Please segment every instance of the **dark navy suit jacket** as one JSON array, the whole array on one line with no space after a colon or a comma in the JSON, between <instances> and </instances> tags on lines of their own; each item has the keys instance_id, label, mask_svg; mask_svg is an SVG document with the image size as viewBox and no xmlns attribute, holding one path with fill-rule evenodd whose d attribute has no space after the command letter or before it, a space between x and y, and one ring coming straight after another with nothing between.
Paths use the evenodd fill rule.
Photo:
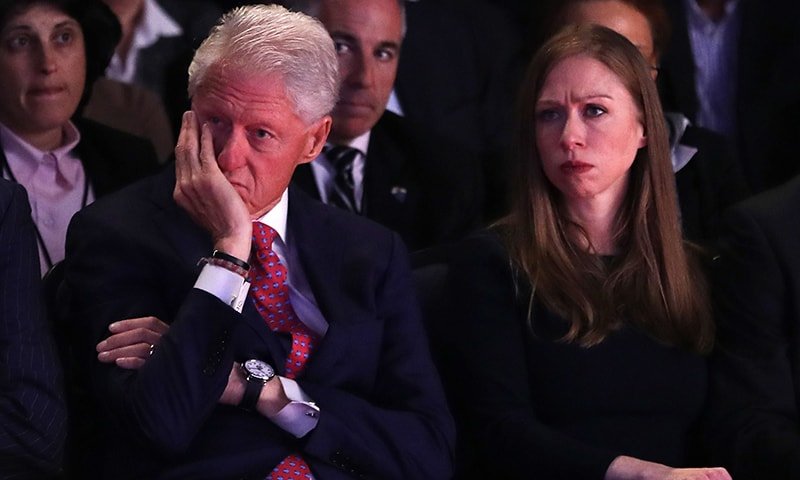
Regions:
<instances>
[{"instance_id":1,"label":"dark navy suit jacket","mask_svg":"<svg viewBox=\"0 0 800 480\"><path fill-rule=\"evenodd\" d=\"M721 257L715 262L714 279L718 341L712 363L711 404L709 411L712 417L711 442L717 461L728 467L733 477L739 479L795 479L800 477L800 224L796 210L800 204L800 176L785 185L750 199L731 209L726 218L726 229L721 241Z\"/></svg>"},{"instance_id":2,"label":"dark navy suit jacket","mask_svg":"<svg viewBox=\"0 0 800 480\"><path fill-rule=\"evenodd\" d=\"M0 479L42 479L59 471L66 432L66 412L61 383L61 370L45 319L40 287L40 275L38 255L28 201L23 187L0 179Z\"/></svg>"},{"instance_id":3,"label":"dark navy suit jacket","mask_svg":"<svg viewBox=\"0 0 800 480\"><path fill-rule=\"evenodd\" d=\"M429 352L402 243L397 235L373 223L312 200L290 188L287 233L290 249L294 247L329 328L298 383L321 407L320 423L300 441L257 414L217 404L234 362L254 357L269 361L281 375L288 345L269 329L249 301L241 315L210 294L192 288L200 269L196 262L211 252L212 241L170 198L175 175L169 171L95 203L75 216L69 232L65 278L60 298L73 323L82 371L91 376L90 384L106 436L102 440L105 461L97 478L264 478L289 452L299 452L307 461L317 479L362 478L448 478L451 472L454 429ZM172 325L142 370L129 371L96 362L94 345L107 335L108 325L118 319L154 314Z\"/></svg>"}]
</instances>

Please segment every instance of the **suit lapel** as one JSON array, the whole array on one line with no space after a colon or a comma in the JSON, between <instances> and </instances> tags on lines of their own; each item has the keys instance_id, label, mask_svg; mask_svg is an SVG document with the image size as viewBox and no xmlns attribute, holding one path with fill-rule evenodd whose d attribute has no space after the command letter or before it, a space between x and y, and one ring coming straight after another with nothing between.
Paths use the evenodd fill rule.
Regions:
<instances>
[{"instance_id":1,"label":"suit lapel","mask_svg":"<svg viewBox=\"0 0 800 480\"><path fill-rule=\"evenodd\" d=\"M292 178L292 184L299 187L308 195L316 200L320 200L320 196L310 163L305 163L297 166Z\"/></svg>"},{"instance_id":2,"label":"suit lapel","mask_svg":"<svg viewBox=\"0 0 800 480\"><path fill-rule=\"evenodd\" d=\"M367 217L403 234L407 233L411 227L416 194L416 184L412 178L413 166L409 154L401 149L400 141L404 139L399 123L392 121L391 113L386 113L372 130L368 148L364 179L364 191Z\"/></svg>"},{"instance_id":3,"label":"suit lapel","mask_svg":"<svg viewBox=\"0 0 800 480\"><path fill-rule=\"evenodd\" d=\"M353 277L347 274L344 263L347 249L346 239L331 234L329 214L339 212L324 212L328 207L313 201L300 192L290 188L289 217L289 225L292 248L297 249L297 255L315 298L317 305L328 324L326 335L311 357L306 372L311 378L320 378L328 371L336 366L347 354L347 345L351 343L349 327L353 320L359 318L357 305L353 301L353 297L341 294L351 290L348 280Z\"/></svg>"}]
</instances>

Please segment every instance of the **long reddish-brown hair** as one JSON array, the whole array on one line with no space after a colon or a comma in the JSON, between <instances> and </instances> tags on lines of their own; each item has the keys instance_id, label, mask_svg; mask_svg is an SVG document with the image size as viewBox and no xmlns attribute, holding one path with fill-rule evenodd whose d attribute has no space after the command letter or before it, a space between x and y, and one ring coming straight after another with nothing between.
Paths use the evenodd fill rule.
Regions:
<instances>
[{"instance_id":1,"label":"long reddish-brown hair","mask_svg":"<svg viewBox=\"0 0 800 480\"><path fill-rule=\"evenodd\" d=\"M713 342L713 329L706 281L695 249L682 239L666 126L657 91L646 63L634 45L620 35L607 28L591 25L567 27L544 44L528 67L519 101L515 137L514 197L511 215L502 222L501 228L513 262L529 280L534 290L533 298L568 321L570 328L564 339L588 346L598 344L611 332L625 324L637 326L664 343L707 353ZM614 226L614 239L621 253L611 258L602 258L581 245L591 244L581 227L567 217L561 201L561 194L545 176L535 141L535 106L547 75L561 60L576 55L585 55L600 61L620 79L638 106L648 144L639 150L629 173L628 189Z\"/></svg>"}]
</instances>

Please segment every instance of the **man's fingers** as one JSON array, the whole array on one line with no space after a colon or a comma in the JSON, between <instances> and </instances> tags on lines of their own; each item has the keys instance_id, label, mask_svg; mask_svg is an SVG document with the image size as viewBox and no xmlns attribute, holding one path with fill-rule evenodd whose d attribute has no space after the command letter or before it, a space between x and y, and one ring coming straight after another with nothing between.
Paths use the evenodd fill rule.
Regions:
<instances>
[{"instance_id":1,"label":"man's fingers","mask_svg":"<svg viewBox=\"0 0 800 480\"><path fill-rule=\"evenodd\" d=\"M144 328L137 328L137 329L114 334L97 344L96 349L99 352L108 351L142 343L147 344L157 344L163 334Z\"/></svg>"},{"instance_id":2,"label":"man's fingers","mask_svg":"<svg viewBox=\"0 0 800 480\"><path fill-rule=\"evenodd\" d=\"M200 144L199 161L201 169L206 172L217 165L214 153L213 139L210 128L206 122L200 128Z\"/></svg>"},{"instance_id":3,"label":"man's fingers","mask_svg":"<svg viewBox=\"0 0 800 480\"><path fill-rule=\"evenodd\" d=\"M144 359L136 357L122 357L124 358L119 358L115 361L116 365L122 368L135 370L140 368L144 365L146 361Z\"/></svg>"},{"instance_id":4,"label":"man's fingers","mask_svg":"<svg viewBox=\"0 0 800 480\"><path fill-rule=\"evenodd\" d=\"M100 352L97 357L100 362L107 363L116 362L118 359L135 357L144 360L149 357L150 347L151 344L147 343L139 343L134 345L130 345L118 348Z\"/></svg>"},{"instance_id":5,"label":"man's fingers","mask_svg":"<svg viewBox=\"0 0 800 480\"><path fill-rule=\"evenodd\" d=\"M196 131L196 120L192 111L187 111L183 114L181 127L175 149L175 154L176 176L179 179L184 178L187 174L193 154L196 155L197 140Z\"/></svg>"},{"instance_id":6,"label":"man's fingers","mask_svg":"<svg viewBox=\"0 0 800 480\"><path fill-rule=\"evenodd\" d=\"M168 325L161 321L157 317L151 316L144 317L140 317L127 319L112 323L109 327L109 331L114 334L120 333L140 328L149 329L162 334L168 330Z\"/></svg>"}]
</instances>

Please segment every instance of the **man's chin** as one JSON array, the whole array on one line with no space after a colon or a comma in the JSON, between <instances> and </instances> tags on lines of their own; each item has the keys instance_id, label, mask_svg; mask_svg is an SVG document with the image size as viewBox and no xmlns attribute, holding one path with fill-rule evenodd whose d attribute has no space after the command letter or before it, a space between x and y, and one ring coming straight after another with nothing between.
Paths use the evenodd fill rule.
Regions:
<instances>
[{"instance_id":1,"label":"man's chin","mask_svg":"<svg viewBox=\"0 0 800 480\"><path fill-rule=\"evenodd\" d=\"M337 143L345 143L366 133L377 123L377 119L358 117L342 117L334 116L330 136L331 141Z\"/></svg>"}]
</instances>

